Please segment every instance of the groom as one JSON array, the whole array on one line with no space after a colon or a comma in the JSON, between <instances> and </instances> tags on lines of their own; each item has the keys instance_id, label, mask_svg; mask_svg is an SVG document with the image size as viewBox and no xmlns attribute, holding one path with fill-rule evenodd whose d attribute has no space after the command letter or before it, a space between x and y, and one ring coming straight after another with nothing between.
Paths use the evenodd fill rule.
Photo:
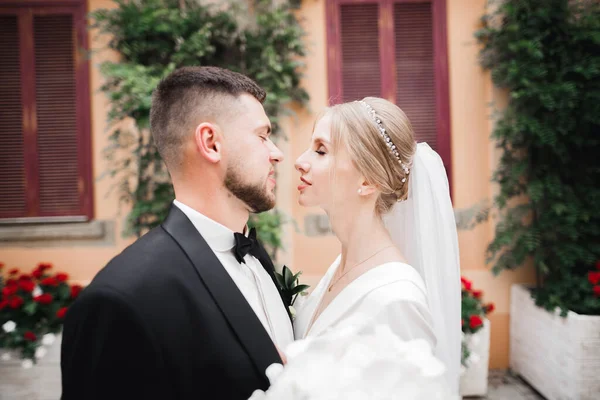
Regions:
<instances>
[{"instance_id":1,"label":"groom","mask_svg":"<svg viewBox=\"0 0 600 400\"><path fill-rule=\"evenodd\" d=\"M101 270L68 311L64 325L61 360L63 393L62 400L114 399L191 399L247 399L254 390L269 388L265 370L271 363L282 363L277 347L283 348L293 340L291 321L274 281L274 267L266 252L255 239L255 232L247 229L248 214L266 211L275 206L274 167L284 156L270 139L271 125L262 105L266 95L263 89L246 76L216 67L187 67L175 71L159 84L153 95L150 122L153 139L171 175L176 198L165 221L116 256Z\"/></svg>"}]
</instances>

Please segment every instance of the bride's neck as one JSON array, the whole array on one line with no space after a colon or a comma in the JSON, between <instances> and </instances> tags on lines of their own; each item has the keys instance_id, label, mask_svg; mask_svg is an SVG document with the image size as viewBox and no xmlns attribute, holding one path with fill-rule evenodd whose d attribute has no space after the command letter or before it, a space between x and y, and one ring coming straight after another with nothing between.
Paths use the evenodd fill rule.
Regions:
<instances>
[{"instance_id":1,"label":"bride's neck","mask_svg":"<svg viewBox=\"0 0 600 400\"><path fill-rule=\"evenodd\" d=\"M374 215L371 209L353 213L351 218L339 216L329 216L332 223L332 229L342 246L340 266L342 272L365 260L379 250L385 247L393 244L388 232L380 218Z\"/></svg>"}]
</instances>

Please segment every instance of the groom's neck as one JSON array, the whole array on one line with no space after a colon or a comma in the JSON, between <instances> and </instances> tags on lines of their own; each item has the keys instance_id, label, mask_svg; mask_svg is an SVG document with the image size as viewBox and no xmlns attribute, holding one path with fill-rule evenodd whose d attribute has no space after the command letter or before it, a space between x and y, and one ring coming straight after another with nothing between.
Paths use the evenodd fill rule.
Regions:
<instances>
[{"instance_id":1,"label":"groom's neck","mask_svg":"<svg viewBox=\"0 0 600 400\"><path fill-rule=\"evenodd\" d=\"M248 221L249 215L249 211L243 202L233 196L227 191L216 188L212 188L204 187L200 188L183 185L176 185L174 181L176 199L214 221L226 227L235 232L242 232Z\"/></svg>"}]
</instances>

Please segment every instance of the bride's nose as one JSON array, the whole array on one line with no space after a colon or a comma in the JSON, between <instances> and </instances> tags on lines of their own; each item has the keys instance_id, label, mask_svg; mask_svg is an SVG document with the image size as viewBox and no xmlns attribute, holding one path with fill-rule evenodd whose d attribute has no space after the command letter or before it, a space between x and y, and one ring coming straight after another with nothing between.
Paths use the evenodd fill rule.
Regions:
<instances>
[{"instance_id":1,"label":"bride's nose","mask_svg":"<svg viewBox=\"0 0 600 400\"><path fill-rule=\"evenodd\" d=\"M302 160L305 154L304 152L296 161L294 165L295 165L295 169L304 174L309 172L310 168L310 164Z\"/></svg>"}]
</instances>

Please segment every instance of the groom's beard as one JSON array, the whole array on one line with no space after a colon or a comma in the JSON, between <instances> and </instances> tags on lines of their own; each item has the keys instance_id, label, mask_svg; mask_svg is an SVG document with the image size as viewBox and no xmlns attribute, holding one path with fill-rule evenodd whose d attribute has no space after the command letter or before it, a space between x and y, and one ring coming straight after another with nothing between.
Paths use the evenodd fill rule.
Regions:
<instances>
[{"instance_id":1,"label":"groom's beard","mask_svg":"<svg viewBox=\"0 0 600 400\"><path fill-rule=\"evenodd\" d=\"M262 184L250 184L244 181L234 167L229 167L226 173L224 185L236 197L245 203L249 207L252 212L258 213L270 210L275 207L275 197L272 193L268 193L266 186L266 181Z\"/></svg>"}]
</instances>

